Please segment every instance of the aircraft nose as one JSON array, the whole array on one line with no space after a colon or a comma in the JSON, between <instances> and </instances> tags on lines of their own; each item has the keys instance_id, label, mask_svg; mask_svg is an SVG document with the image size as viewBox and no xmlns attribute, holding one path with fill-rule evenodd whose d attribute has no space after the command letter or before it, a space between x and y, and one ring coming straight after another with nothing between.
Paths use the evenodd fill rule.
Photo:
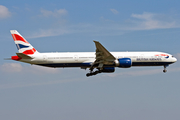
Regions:
<instances>
[{"instance_id":1,"label":"aircraft nose","mask_svg":"<svg viewBox=\"0 0 180 120\"><path fill-rule=\"evenodd\" d=\"M177 60L174 56L173 62L176 62Z\"/></svg>"}]
</instances>

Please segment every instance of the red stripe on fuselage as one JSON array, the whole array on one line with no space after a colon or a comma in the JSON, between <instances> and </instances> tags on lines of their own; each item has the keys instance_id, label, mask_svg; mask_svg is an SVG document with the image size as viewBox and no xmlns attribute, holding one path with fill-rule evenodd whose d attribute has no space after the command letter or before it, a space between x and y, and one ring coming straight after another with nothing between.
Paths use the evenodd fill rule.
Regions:
<instances>
[{"instance_id":1,"label":"red stripe on fuselage","mask_svg":"<svg viewBox=\"0 0 180 120\"><path fill-rule=\"evenodd\" d=\"M27 50L23 52L24 54L29 55L30 54L31 55L35 53L36 51L36 49L34 47L33 49Z\"/></svg>"},{"instance_id":2,"label":"red stripe on fuselage","mask_svg":"<svg viewBox=\"0 0 180 120\"><path fill-rule=\"evenodd\" d=\"M156 54L158 55L154 55L157 56L170 56L166 54Z\"/></svg>"},{"instance_id":3,"label":"red stripe on fuselage","mask_svg":"<svg viewBox=\"0 0 180 120\"><path fill-rule=\"evenodd\" d=\"M21 41L27 43L28 43L24 38L16 34L12 34L12 36L15 42L16 41Z\"/></svg>"}]
</instances>

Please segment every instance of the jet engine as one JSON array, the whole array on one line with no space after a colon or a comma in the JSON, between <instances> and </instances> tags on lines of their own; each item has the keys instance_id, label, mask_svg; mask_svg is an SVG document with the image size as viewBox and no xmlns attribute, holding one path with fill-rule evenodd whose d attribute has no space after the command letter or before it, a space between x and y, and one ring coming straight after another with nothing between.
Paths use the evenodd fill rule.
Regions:
<instances>
[{"instance_id":1,"label":"jet engine","mask_svg":"<svg viewBox=\"0 0 180 120\"><path fill-rule=\"evenodd\" d=\"M124 68L128 68L132 66L132 62L130 58L121 58L116 60L115 61L115 66L117 67Z\"/></svg>"}]
</instances>

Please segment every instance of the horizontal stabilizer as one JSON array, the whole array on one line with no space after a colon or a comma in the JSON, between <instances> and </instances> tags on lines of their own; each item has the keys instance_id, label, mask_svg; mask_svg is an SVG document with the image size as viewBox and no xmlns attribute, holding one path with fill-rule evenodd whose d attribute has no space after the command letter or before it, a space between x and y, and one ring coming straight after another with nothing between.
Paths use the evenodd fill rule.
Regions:
<instances>
[{"instance_id":1,"label":"horizontal stabilizer","mask_svg":"<svg viewBox=\"0 0 180 120\"><path fill-rule=\"evenodd\" d=\"M18 57L22 58L23 59L33 59L33 58L25 54L21 53L16 53Z\"/></svg>"}]
</instances>

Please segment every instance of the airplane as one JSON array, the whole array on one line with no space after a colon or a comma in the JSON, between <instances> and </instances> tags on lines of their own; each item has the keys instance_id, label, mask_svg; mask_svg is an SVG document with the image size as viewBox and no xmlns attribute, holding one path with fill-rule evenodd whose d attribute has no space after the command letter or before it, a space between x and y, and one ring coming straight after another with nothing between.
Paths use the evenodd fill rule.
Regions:
<instances>
[{"instance_id":1,"label":"airplane","mask_svg":"<svg viewBox=\"0 0 180 120\"><path fill-rule=\"evenodd\" d=\"M96 41L94 41L96 47L96 51L94 52L71 52L41 53L39 52L16 30L10 30L11 33L16 45L19 52L15 56L11 56L11 60L28 63L33 65L37 65L47 67L59 68L72 67L79 67L83 69L87 69L88 68L90 72L86 74L87 77L101 73L112 73L115 71L115 67L122 68L129 68L135 66L164 66L164 68L163 73L167 72L166 67L168 67L170 63L171 64L176 62L177 60L175 57L170 54L162 52L113 52L109 52L100 42Z\"/></svg>"}]
</instances>

